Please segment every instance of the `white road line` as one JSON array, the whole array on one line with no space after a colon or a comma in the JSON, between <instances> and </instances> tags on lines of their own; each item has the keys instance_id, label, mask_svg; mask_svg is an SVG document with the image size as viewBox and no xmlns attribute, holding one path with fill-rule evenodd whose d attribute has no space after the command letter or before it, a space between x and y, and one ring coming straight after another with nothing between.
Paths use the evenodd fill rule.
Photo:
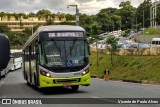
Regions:
<instances>
[{"instance_id":1,"label":"white road line","mask_svg":"<svg viewBox=\"0 0 160 107\"><path fill-rule=\"evenodd\" d=\"M4 81L3 81L0 83L0 87L3 85Z\"/></svg>"},{"instance_id":2,"label":"white road line","mask_svg":"<svg viewBox=\"0 0 160 107\"><path fill-rule=\"evenodd\" d=\"M129 83L134 84L138 84L148 86L156 86L160 87L160 85L149 84L139 83L126 82L124 82L121 80L113 81L115 80L108 80L110 81L115 82L119 83L117 82L127 84ZM97 78L93 78L93 79L104 80L104 79Z\"/></svg>"},{"instance_id":3,"label":"white road line","mask_svg":"<svg viewBox=\"0 0 160 107\"><path fill-rule=\"evenodd\" d=\"M141 85L148 86L155 86L160 87L160 85L148 84L143 84Z\"/></svg>"},{"instance_id":4,"label":"white road line","mask_svg":"<svg viewBox=\"0 0 160 107\"><path fill-rule=\"evenodd\" d=\"M92 96L92 98L94 98L102 100L109 102L117 103L117 102L110 100L109 100L95 96Z\"/></svg>"},{"instance_id":5,"label":"white road line","mask_svg":"<svg viewBox=\"0 0 160 107\"><path fill-rule=\"evenodd\" d=\"M92 98L98 98L100 97L92 96Z\"/></svg>"}]
</instances>

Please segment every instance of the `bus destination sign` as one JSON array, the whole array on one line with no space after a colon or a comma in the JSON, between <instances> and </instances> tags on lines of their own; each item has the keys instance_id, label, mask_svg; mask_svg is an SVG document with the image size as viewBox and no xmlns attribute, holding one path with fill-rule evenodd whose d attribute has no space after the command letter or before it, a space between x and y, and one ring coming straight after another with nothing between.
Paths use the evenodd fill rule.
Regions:
<instances>
[{"instance_id":1,"label":"bus destination sign","mask_svg":"<svg viewBox=\"0 0 160 107\"><path fill-rule=\"evenodd\" d=\"M53 33L48 33L48 37L50 38L57 37L83 37L83 32L51 32Z\"/></svg>"}]
</instances>

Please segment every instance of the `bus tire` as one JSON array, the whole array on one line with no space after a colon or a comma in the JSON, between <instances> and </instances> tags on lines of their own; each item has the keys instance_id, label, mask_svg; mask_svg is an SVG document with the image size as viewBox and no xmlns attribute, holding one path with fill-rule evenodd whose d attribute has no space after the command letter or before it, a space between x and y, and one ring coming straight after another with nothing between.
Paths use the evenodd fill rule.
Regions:
<instances>
[{"instance_id":1,"label":"bus tire","mask_svg":"<svg viewBox=\"0 0 160 107\"><path fill-rule=\"evenodd\" d=\"M71 87L73 91L77 91L79 87L79 85L74 85L76 86L71 86Z\"/></svg>"},{"instance_id":2,"label":"bus tire","mask_svg":"<svg viewBox=\"0 0 160 107\"><path fill-rule=\"evenodd\" d=\"M27 79L27 85L30 86L31 85L28 81Z\"/></svg>"},{"instance_id":3,"label":"bus tire","mask_svg":"<svg viewBox=\"0 0 160 107\"><path fill-rule=\"evenodd\" d=\"M28 76L26 76L27 78L26 79L28 87L29 86L31 86L30 82L28 82Z\"/></svg>"},{"instance_id":4,"label":"bus tire","mask_svg":"<svg viewBox=\"0 0 160 107\"><path fill-rule=\"evenodd\" d=\"M0 80L1 78L1 70L0 72Z\"/></svg>"},{"instance_id":5,"label":"bus tire","mask_svg":"<svg viewBox=\"0 0 160 107\"><path fill-rule=\"evenodd\" d=\"M37 83L35 73L34 76L34 86L37 87Z\"/></svg>"}]
</instances>

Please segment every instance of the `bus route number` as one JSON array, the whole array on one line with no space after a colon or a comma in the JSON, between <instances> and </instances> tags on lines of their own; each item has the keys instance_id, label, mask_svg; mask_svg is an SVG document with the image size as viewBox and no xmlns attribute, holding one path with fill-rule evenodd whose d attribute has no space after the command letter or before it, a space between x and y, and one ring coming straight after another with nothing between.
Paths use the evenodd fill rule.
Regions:
<instances>
[{"instance_id":1,"label":"bus route number","mask_svg":"<svg viewBox=\"0 0 160 107\"><path fill-rule=\"evenodd\" d=\"M55 37L55 33L48 33L48 35L51 39L51 37Z\"/></svg>"}]
</instances>

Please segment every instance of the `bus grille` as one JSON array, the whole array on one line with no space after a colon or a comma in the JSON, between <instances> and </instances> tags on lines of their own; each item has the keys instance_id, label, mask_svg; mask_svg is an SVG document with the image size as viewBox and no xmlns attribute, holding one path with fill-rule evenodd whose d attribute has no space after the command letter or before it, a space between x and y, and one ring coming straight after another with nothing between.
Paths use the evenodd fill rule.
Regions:
<instances>
[{"instance_id":1,"label":"bus grille","mask_svg":"<svg viewBox=\"0 0 160 107\"><path fill-rule=\"evenodd\" d=\"M77 79L65 79L57 80L53 80L54 83L71 83L80 82L80 78L75 78Z\"/></svg>"}]
</instances>

